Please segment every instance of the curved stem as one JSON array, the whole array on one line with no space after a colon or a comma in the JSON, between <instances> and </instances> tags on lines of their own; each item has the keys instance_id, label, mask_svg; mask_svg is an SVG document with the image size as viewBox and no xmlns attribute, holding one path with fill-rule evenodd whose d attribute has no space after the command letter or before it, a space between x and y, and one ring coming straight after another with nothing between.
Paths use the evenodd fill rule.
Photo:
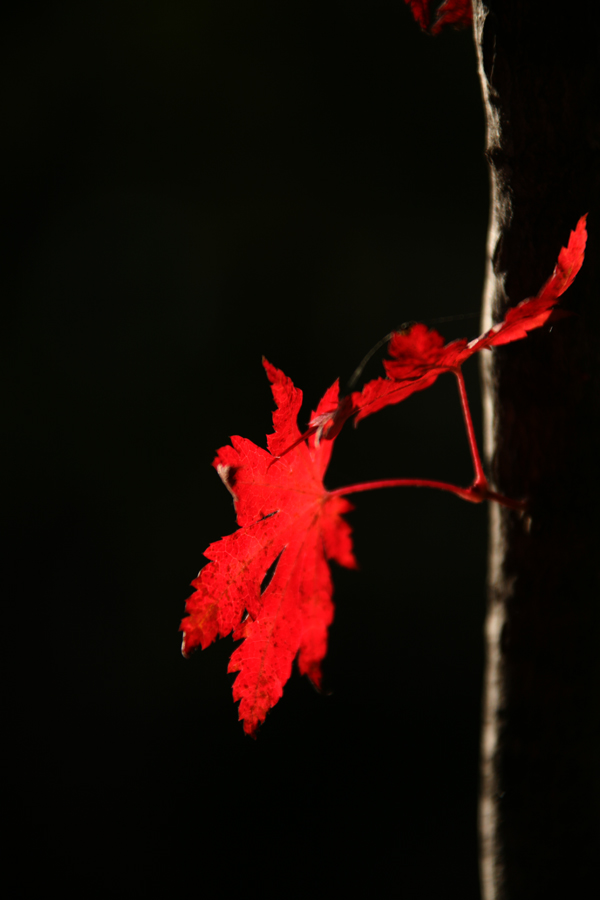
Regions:
<instances>
[{"instance_id":1,"label":"curved stem","mask_svg":"<svg viewBox=\"0 0 600 900\"><path fill-rule=\"evenodd\" d=\"M448 491L454 493L464 499L473 502L480 502L481 498L474 499L470 493L470 488L466 489L447 483L433 480L421 479L392 479L361 483L344 487L328 492L328 496L343 496L354 493L377 489L396 487L425 487L438 489Z\"/></svg>"},{"instance_id":2,"label":"curved stem","mask_svg":"<svg viewBox=\"0 0 600 900\"><path fill-rule=\"evenodd\" d=\"M495 492L489 490L486 485L477 484L477 479L471 487L464 488L444 482L426 479L390 479L385 480L366 482L340 488L327 492L328 497L341 496L377 489L400 487L424 487L438 489L453 493L459 497L469 502L478 503L489 500L517 511L523 511L526 507L525 501L513 500Z\"/></svg>"}]
</instances>

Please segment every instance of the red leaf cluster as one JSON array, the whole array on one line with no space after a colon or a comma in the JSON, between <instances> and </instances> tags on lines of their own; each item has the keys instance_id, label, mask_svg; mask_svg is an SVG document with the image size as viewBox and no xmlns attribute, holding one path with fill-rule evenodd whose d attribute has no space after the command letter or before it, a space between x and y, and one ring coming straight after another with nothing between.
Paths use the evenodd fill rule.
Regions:
<instances>
[{"instance_id":1,"label":"red leaf cluster","mask_svg":"<svg viewBox=\"0 0 600 900\"><path fill-rule=\"evenodd\" d=\"M445 0L437 11L435 20L430 30L430 34L437 35L445 25L452 25L456 28L466 27L472 23L472 5L471 0ZM430 8L431 0L404 0L409 5L415 20L424 31L428 31L431 19Z\"/></svg>"},{"instance_id":2,"label":"red leaf cluster","mask_svg":"<svg viewBox=\"0 0 600 900\"><path fill-rule=\"evenodd\" d=\"M460 339L447 344L441 334L423 324L417 324L393 335L388 348L391 359L383 361L387 377L369 381L362 389L343 399L338 408L327 420L312 421L311 425L319 430L322 436L337 435L345 421L354 415L355 423L388 405L397 403L433 384L441 373L459 369L466 360L480 350L513 342L526 337L530 331L542 326L552 314L560 297L572 283L583 262L587 235L585 214L569 237L568 246L561 249L554 272L535 297L526 299L508 311L503 321L472 341Z\"/></svg>"},{"instance_id":3,"label":"red leaf cluster","mask_svg":"<svg viewBox=\"0 0 600 900\"><path fill-rule=\"evenodd\" d=\"M277 407L273 415L274 433L267 437L268 451L237 435L218 452L213 464L233 497L239 529L209 546L205 554L209 561L192 584L195 590L186 603L187 617L182 621L184 655L233 632L233 638L242 641L231 657L229 671L238 673L232 689L246 733L253 734L280 697L297 656L299 669L319 687L322 661L326 653L328 627L333 620L332 585L328 559L355 569L350 527L341 515L353 508L341 495L390 486L424 486L449 490L472 503L493 500L518 511L525 508L524 501L500 496L489 488L478 453L460 368L465 361L480 350L520 340L545 323L582 266L587 234L583 215L560 254L554 272L536 296L509 310L503 321L469 343L465 338L447 344L438 332L420 323L393 334L389 346L390 358L384 362L386 377L372 380L361 389L339 400L337 382L325 393L304 435L298 430L297 421L303 395L282 372L263 360ZM356 421L433 384L442 372L453 372L457 377L475 469L475 480L469 489L430 480L407 479L365 483L327 492L322 484L336 437L350 416ZM270 582L265 586L268 574L274 569Z\"/></svg>"},{"instance_id":4,"label":"red leaf cluster","mask_svg":"<svg viewBox=\"0 0 600 900\"><path fill-rule=\"evenodd\" d=\"M344 498L329 496L322 483L334 442L301 441L281 460L278 455L301 437L296 422L303 395L284 374L264 360L277 408L273 415L275 432L267 437L268 451L237 435L231 438L232 445L220 449L213 464L234 499L239 530L208 547L205 556L210 560L192 584L195 590L185 605L188 616L182 623L184 655L232 632L235 640L244 639L231 658L229 672L239 672L233 687L234 699L240 701L239 714L247 733L252 734L281 695L297 654L300 673L307 674L317 687L321 680L321 663L327 649L327 630L333 618L332 583L327 560L333 559L345 567L356 568L349 524L340 516L352 508ZM326 392L315 414L319 415L337 406L338 388L337 382ZM266 589L260 589L272 565L276 568Z\"/></svg>"}]
</instances>

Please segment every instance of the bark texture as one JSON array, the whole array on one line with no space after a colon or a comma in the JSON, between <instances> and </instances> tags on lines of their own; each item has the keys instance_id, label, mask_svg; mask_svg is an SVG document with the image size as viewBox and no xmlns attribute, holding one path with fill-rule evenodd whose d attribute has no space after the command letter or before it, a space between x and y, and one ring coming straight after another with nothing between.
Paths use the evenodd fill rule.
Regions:
<instances>
[{"instance_id":1,"label":"bark texture","mask_svg":"<svg viewBox=\"0 0 600 900\"><path fill-rule=\"evenodd\" d=\"M474 0L475 31L488 127L487 146L492 186L488 271L484 300L484 329L503 316L507 308L536 293L549 274L579 217L588 211L589 240L584 266L560 305L577 314L531 335L528 339L493 351L484 361L486 451L495 489L509 496L530 500L527 517L492 505L480 819L482 893L484 900L518 900L594 896L599 878L600 660L600 477L600 238L600 48L597 4L563 5L562 15L537 0Z\"/></svg>"}]
</instances>

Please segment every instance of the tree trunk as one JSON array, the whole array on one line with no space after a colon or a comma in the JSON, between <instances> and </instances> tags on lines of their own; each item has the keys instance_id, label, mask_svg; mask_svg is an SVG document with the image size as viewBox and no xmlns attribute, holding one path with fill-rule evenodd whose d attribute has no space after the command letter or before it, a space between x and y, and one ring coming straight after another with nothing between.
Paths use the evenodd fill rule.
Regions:
<instances>
[{"instance_id":1,"label":"tree trunk","mask_svg":"<svg viewBox=\"0 0 600 900\"><path fill-rule=\"evenodd\" d=\"M486 679L484 705L480 815L482 897L486 900L526 900L594 896L599 858L600 680L600 532L599 528L600 398L600 286L599 247L600 51L597 4L585 3L556 13L539 0L474 0L475 34L487 120L487 145L492 191L483 328L502 318L508 308L536 293L551 273L559 252L580 216L588 211L589 240L584 267L560 304L577 314L532 334L528 339L486 354L484 373L487 459L495 489L509 496L529 499L529 514L523 516L491 503Z\"/></svg>"}]
</instances>

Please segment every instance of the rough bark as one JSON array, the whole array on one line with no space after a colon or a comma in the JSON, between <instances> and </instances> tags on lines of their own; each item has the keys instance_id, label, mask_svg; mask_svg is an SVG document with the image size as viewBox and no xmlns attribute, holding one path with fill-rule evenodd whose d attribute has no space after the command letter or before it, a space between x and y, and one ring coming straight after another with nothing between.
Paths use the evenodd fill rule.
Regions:
<instances>
[{"instance_id":1,"label":"rough bark","mask_svg":"<svg viewBox=\"0 0 600 900\"><path fill-rule=\"evenodd\" d=\"M559 251L581 214L588 212L589 241L584 267L561 304L577 314L514 344L485 355L484 378L487 459L496 491L530 500L527 517L491 504L486 683L485 687L480 816L482 893L484 900L522 900L593 896L598 878L599 841L600 627L600 550L598 465L600 461L600 282L599 249L600 51L597 3L564 6L561 16L540 0L474 0L475 32L488 128L487 145L492 187L488 269L484 301L484 329L503 316L507 308L535 293L551 272Z\"/></svg>"}]
</instances>

